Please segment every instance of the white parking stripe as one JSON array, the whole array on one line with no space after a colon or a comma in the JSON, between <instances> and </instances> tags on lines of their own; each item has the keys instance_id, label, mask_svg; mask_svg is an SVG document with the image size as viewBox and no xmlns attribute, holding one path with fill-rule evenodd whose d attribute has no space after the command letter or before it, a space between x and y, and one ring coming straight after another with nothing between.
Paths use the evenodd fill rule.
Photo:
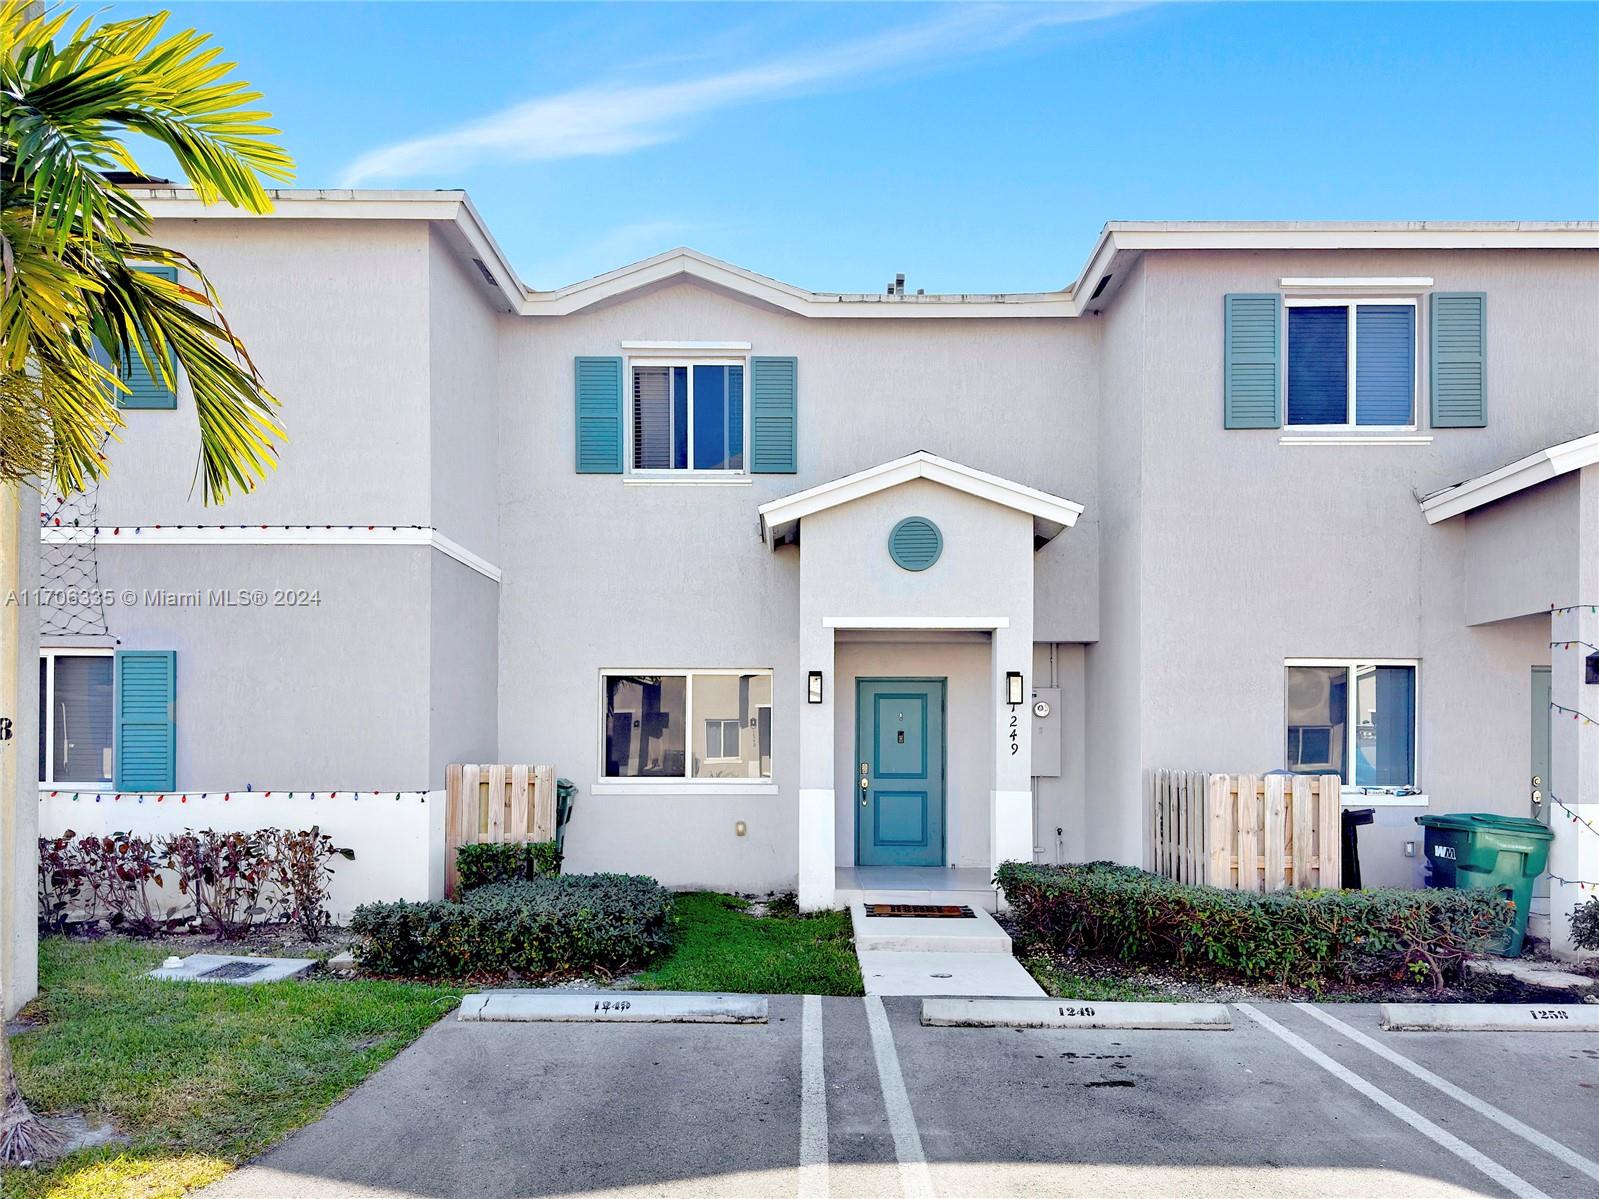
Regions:
<instances>
[{"instance_id":1,"label":"white parking stripe","mask_svg":"<svg viewBox=\"0 0 1599 1199\"><path fill-rule=\"evenodd\" d=\"M1401 1069L1533 1144L1573 1168L1599 1181L1599 1164L1579 1154L1534 1128L1526 1125L1503 1111L1428 1070L1377 1040L1307 1003L1297 1003L1297 1007L1397 1066Z\"/></svg>"},{"instance_id":2,"label":"white parking stripe","mask_svg":"<svg viewBox=\"0 0 1599 1199\"><path fill-rule=\"evenodd\" d=\"M807 994L803 999L801 1081L800 1140L798 1183L798 1199L826 1199L829 1194L829 1142L823 1047L823 1018L821 998Z\"/></svg>"},{"instance_id":3,"label":"white parking stripe","mask_svg":"<svg viewBox=\"0 0 1599 1199\"><path fill-rule=\"evenodd\" d=\"M906 1199L932 1199L934 1191L919 1134L908 1098L896 1049L883 1005L879 996L866 996L864 1001L882 1095L899 1165L901 1188Z\"/></svg>"},{"instance_id":4,"label":"white parking stripe","mask_svg":"<svg viewBox=\"0 0 1599 1199\"><path fill-rule=\"evenodd\" d=\"M1245 1002L1234 1005L1248 1017L1312 1061L1433 1141L1489 1177L1520 1199L1550 1199L1544 1193L1468 1144L1451 1134L1326 1055L1299 1036Z\"/></svg>"}]
</instances>

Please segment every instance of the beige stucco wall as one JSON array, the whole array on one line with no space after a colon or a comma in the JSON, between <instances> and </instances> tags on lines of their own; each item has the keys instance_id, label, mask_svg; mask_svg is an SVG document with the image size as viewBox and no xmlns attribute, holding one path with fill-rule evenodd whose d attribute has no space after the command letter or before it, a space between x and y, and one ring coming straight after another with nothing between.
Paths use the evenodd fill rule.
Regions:
<instances>
[{"instance_id":1,"label":"beige stucco wall","mask_svg":"<svg viewBox=\"0 0 1599 1199\"><path fill-rule=\"evenodd\" d=\"M10 1016L37 993L37 844L39 817L35 773L38 739L37 608L31 604L0 604L0 716L10 720L12 737L0 743L0 987L4 994L2 1018ZM38 570L37 495L31 487L11 484L0 489L0 596L29 587Z\"/></svg>"},{"instance_id":2,"label":"beige stucco wall","mask_svg":"<svg viewBox=\"0 0 1599 1199\"><path fill-rule=\"evenodd\" d=\"M1419 785L1431 796L1431 811L1527 809L1530 666L1548 662L1547 618L1468 628L1466 569L1457 530L1424 522L1416 497L1599 426L1599 298L1590 257L1577 253L1235 253L1150 255L1145 270L1147 328L1145 416L1141 440L1140 718L1143 765L1258 772L1282 765L1284 659L1290 657L1386 657L1420 659ZM1222 425L1222 296L1229 291L1277 290L1281 276L1433 276L1436 289L1482 291L1488 294L1488 427L1436 430L1429 445L1284 446L1277 431L1225 430ZM1371 881L1408 881L1413 863L1398 856L1397 839L1361 855ZM1118 782L1123 804L1138 809L1135 777ZM1426 389L1417 401L1425 425Z\"/></svg>"}]
</instances>

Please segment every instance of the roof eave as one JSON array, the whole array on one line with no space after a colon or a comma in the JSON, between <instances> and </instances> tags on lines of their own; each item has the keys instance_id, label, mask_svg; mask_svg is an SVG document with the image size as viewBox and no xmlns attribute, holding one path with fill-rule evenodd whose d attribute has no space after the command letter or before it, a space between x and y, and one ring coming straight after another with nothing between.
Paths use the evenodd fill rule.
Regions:
<instances>
[{"instance_id":1,"label":"roof eave","mask_svg":"<svg viewBox=\"0 0 1599 1199\"><path fill-rule=\"evenodd\" d=\"M1437 524L1581 468L1599 463L1599 431L1536 452L1505 466L1421 497L1420 505L1428 524Z\"/></svg>"},{"instance_id":2,"label":"roof eave","mask_svg":"<svg viewBox=\"0 0 1599 1199\"><path fill-rule=\"evenodd\" d=\"M802 519L918 479L926 479L1032 516L1036 541L1040 546L1075 524L1084 509L1081 504L945 459L924 450L761 504L758 509L763 539L775 547L790 540Z\"/></svg>"}]
</instances>

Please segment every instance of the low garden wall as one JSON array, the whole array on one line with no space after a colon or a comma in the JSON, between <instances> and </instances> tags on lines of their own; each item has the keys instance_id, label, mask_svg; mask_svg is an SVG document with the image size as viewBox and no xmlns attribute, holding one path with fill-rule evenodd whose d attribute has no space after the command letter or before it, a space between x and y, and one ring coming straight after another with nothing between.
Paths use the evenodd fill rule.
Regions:
<instances>
[{"instance_id":1,"label":"low garden wall","mask_svg":"<svg viewBox=\"0 0 1599 1199\"><path fill-rule=\"evenodd\" d=\"M38 836L53 839L72 831L81 836L102 836L119 831L157 839L189 829L249 833L263 828L304 829L316 826L339 846L354 851L354 861L340 860L330 884L329 906L335 923L345 924L357 905L399 899L426 900L444 895L445 809L444 792L368 792L248 791L169 794L55 791L40 789Z\"/></svg>"}]
</instances>

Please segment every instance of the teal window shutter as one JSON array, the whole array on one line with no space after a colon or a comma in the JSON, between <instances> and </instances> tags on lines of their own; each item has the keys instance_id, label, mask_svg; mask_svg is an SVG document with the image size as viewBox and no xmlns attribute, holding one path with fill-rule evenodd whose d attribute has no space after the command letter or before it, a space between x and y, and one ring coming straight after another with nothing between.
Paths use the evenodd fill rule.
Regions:
<instances>
[{"instance_id":1,"label":"teal window shutter","mask_svg":"<svg viewBox=\"0 0 1599 1199\"><path fill-rule=\"evenodd\" d=\"M175 787L175 653L171 651L117 651L115 667L115 788L129 791L172 791Z\"/></svg>"},{"instance_id":2,"label":"teal window shutter","mask_svg":"<svg viewBox=\"0 0 1599 1199\"><path fill-rule=\"evenodd\" d=\"M1431 425L1440 428L1484 427L1486 423L1485 391L1486 377L1486 298L1484 293L1436 293L1431 294L1430 368Z\"/></svg>"},{"instance_id":3,"label":"teal window shutter","mask_svg":"<svg viewBox=\"0 0 1599 1199\"><path fill-rule=\"evenodd\" d=\"M1225 295L1224 404L1224 426L1229 429L1279 428L1282 422L1281 385L1281 296L1275 293L1232 293Z\"/></svg>"},{"instance_id":4,"label":"teal window shutter","mask_svg":"<svg viewBox=\"0 0 1599 1199\"><path fill-rule=\"evenodd\" d=\"M755 357L750 360L751 382L751 412L750 425L751 459L750 469L754 473L792 474L797 472L797 359L792 357Z\"/></svg>"},{"instance_id":5,"label":"teal window shutter","mask_svg":"<svg viewBox=\"0 0 1599 1199\"><path fill-rule=\"evenodd\" d=\"M123 409L158 410L171 410L177 407L176 391L151 370L135 349L130 346L125 360L120 367L120 377L129 390L117 394L117 406ZM176 281L177 273L174 267L139 267L138 269L171 281ZM146 355L153 355L148 342L141 337Z\"/></svg>"},{"instance_id":6,"label":"teal window shutter","mask_svg":"<svg viewBox=\"0 0 1599 1199\"><path fill-rule=\"evenodd\" d=\"M621 357L577 357L575 363L576 469L578 473L620 474L623 470L624 421L623 410L623 363Z\"/></svg>"}]
</instances>

